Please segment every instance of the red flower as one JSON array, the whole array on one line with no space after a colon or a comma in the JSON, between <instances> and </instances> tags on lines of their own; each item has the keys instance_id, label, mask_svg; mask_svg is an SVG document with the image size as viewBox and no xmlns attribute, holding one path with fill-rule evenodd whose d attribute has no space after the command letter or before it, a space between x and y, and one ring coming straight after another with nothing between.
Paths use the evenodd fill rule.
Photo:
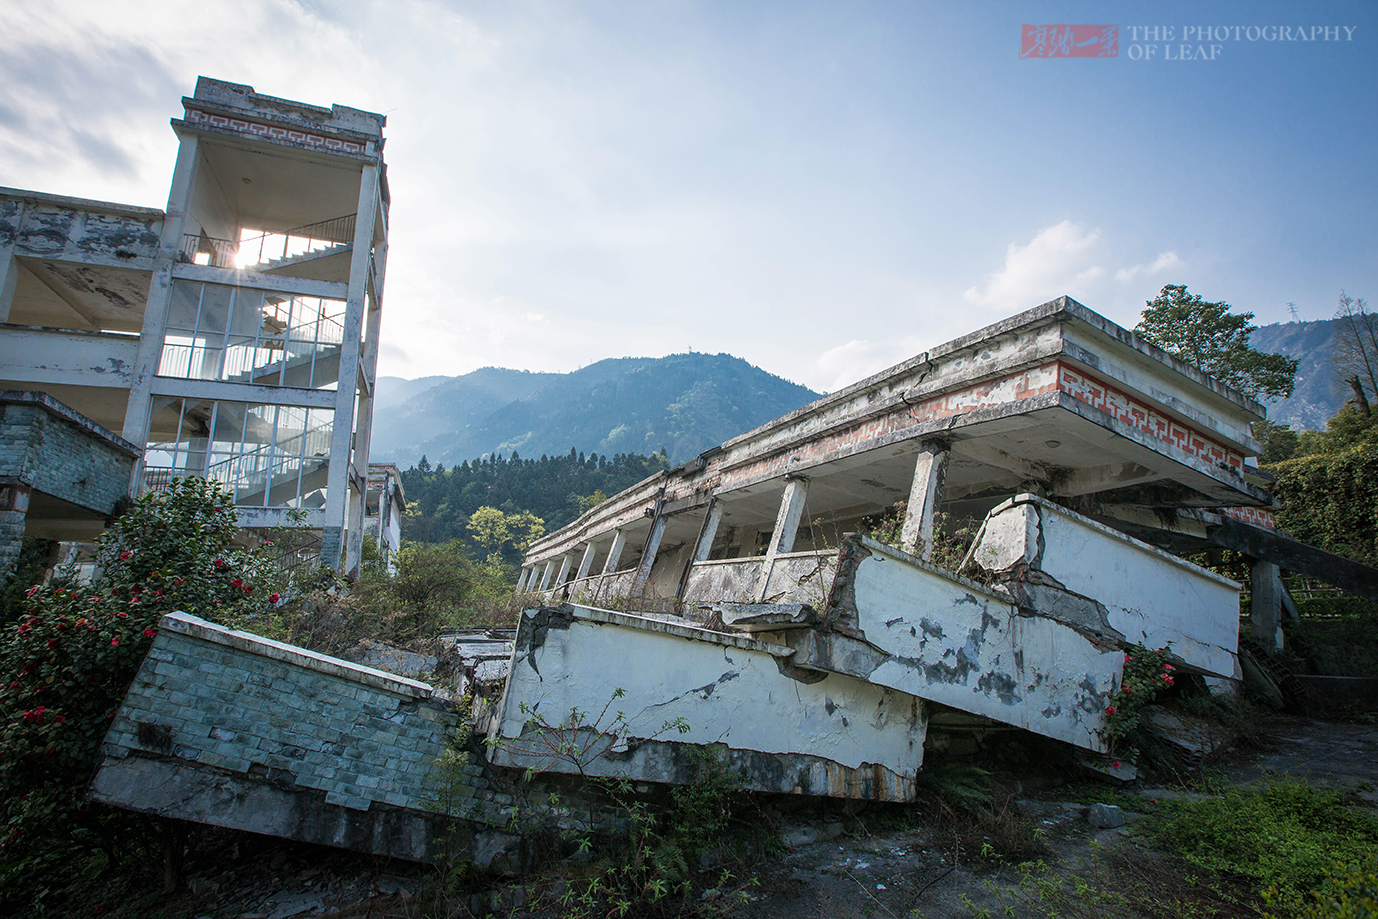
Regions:
<instances>
[{"instance_id":1,"label":"red flower","mask_svg":"<svg viewBox=\"0 0 1378 919\"><path fill-rule=\"evenodd\" d=\"M119 558L120 561L126 561L131 558L133 553L129 551L124 551L120 553Z\"/></svg>"},{"instance_id":2,"label":"red flower","mask_svg":"<svg viewBox=\"0 0 1378 919\"><path fill-rule=\"evenodd\" d=\"M116 618L128 618L128 614L124 612L118 612L115 614Z\"/></svg>"},{"instance_id":3,"label":"red flower","mask_svg":"<svg viewBox=\"0 0 1378 919\"><path fill-rule=\"evenodd\" d=\"M1116 714L1117 710L1114 704L1106 707L1106 715L1112 715Z\"/></svg>"},{"instance_id":4,"label":"red flower","mask_svg":"<svg viewBox=\"0 0 1378 919\"><path fill-rule=\"evenodd\" d=\"M37 584L29 589L26 593L26 598L32 598L40 589Z\"/></svg>"},{"instance_id":5,"label":"red flower","mask_svg":"<svg viewBox=\"0 0 1378 919\"><path fill-rule=\"evenodd\" d=\"M1121 761L1117 760L1113 760L1111 764L1112 768L1117 769L1121 768Z\"/></svg>"},{"instance_id":6,"label":"red flower","mask_svg":"<svg viewBox=\"0 0 1378 919\"><path fill-rule=\"evenodd\" d=\"M231 580L230 585L236 589L243 588L243 583L241 579L238 578Z\"/></svg>"},{"instance_id":7,"label":"red flower","mask_svg":"<svg viewBox=\"0 0 1378 919\"><path fill-rule=\"evenodd\" d=\"M1126 687L1122 690L1125 695L1132 695L1132 688Z\"/></svg>"},{"instance_id":8,"label":"red flower","mask_svg":"<svg viewBox=\"0 0 1378 919\"><path fill-rule=\"evenodd\" d=\"M273 593L268 597L268 601L272 604L276 605L279 601L280 598L278 593Z\"/></svg>"},{"instance_id":9,"label":"red flower","mask_svg":"<svg viewBox=\"0 0 1378 919\"><path fill-rule=\"evenodd\" d=\"M55 716L56 723L61 724L65 724L66 720L65 716L59 714Z\"/></svg>"},{"instance_id":10,"label":"red flower","mask_svg":"<svg viewBox=\"0 0 1378 919\"><path fill-rule=\"evenodd\" d=\"M156 635L158 630L150 627L143 630L143 635L150 638Z\"/></svg>"},{"instance_id":11,"label":"red flower","mask_svg":"<svg viewBox=\"0 0 1378 919\"><path fill-rule=\"evenodd\" d=\"M1163 679L1165 684L1169 686L1174 685L1174 680L1172 676L1164 675Z\"/></svg>"},{"instance_id":12,"label":"red flower","mask_svg":"<svg viewBox=\"0 0 1378 919\"><path fill-rule=\"evenodd\" d=\"M117 646L121 643L118 637L116 637L111 639L111 646Z\"/></svg>"},{"instance_id":13,"label":"red flower","mask_svg":"<svg viewBox=\"0 0 1378 919\"><path fill-rule=\"evenodd\" d=\"M46 644L47 648L52 649L56 648L58 644L57 639L49 639Z\"/></svg>"},{"instance_id":14,"label":"red flower","mask_svg":"<svg viewBox=\"0 0 1378 919\"><path fill-rule=\"evenodd\" d=\"M1163 671L1171 672L1173 669L1172 665L1164 662L1163 667Z\"/></svg>"},{"instance_id":15,"label":"red flower","mask_svg":"<svg viewBox=\"0 0 1378 919\"><path fill-rule=\"evenodd\" d=\"M1124 656L1124 663L1130 663L1133 659L1130 654L1126 653Z\"/></svg>"},{"instance_id":16,"label":"red flower","mask_svg":"<svg viewBox=\"0 0 1378 919\"><path fill-rule=\"evenodd\" d=\"M225 570L228 566L223 558L217 558L214 563L215 570Z\"/></svg>"}]
</instances>

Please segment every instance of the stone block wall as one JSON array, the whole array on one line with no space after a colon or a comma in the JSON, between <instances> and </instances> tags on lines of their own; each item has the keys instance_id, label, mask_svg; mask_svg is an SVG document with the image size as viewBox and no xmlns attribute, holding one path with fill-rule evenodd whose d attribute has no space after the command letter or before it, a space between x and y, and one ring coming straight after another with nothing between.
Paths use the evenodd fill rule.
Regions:
<instances>
[{"instance_id":1,"label":"stone block wall","mask_svg":"<svg viewBox=\"0 0 1378 919\"><path fill-rule=\"evenodd\" d=\"M463 721L455 706L436 699L429 685L174 613L162 618L159 633L107 735L91 793L93 799L143 812L417 860L435 857L437 837L455 828L441 826L441 812L468 818L458 832L461 843L482 848L485 827L508 823L512 798L489 785L480 757L463 750L441 758Z\"/></svg>"},{"instance_id":2,"label":"stone block wall","mask_svg":"<svg viewBox=\"0 0 1378 919\"><path fill-rule=\"evenodd\" d=\"M43 393L0 390L0 476L11 477L38 491L102 515L110 514L117 502L128 494L133 464L141 450Z\"/></svg>"}]
</instances>

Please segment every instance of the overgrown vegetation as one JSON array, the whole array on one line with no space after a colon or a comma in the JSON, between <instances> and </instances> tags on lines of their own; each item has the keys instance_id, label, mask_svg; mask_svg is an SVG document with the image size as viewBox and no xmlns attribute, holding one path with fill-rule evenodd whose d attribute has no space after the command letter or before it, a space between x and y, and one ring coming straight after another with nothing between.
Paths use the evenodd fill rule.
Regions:
<instances>
[{"instance_id":1,"label":"overgrown vegetation","mask_svg":"<svg viewBox=\"0 0 1378 919\"><path fill-rule=\"evenodd\" d=\"M117 877L147 863L165 828L142 817L86 801L86 792L107 727L155 634L162 614L179 609L222 622L249 623L266 616L280 600L268 554L231 546L238 527L230 497L215 483L189 478L175 482L168 492L139 499L102 537L97 555L98 573L88 585L60 577L24 588L22 613L0 635L0 867L0 914L43 915L97 877Z\"/></svg>"},{"instance_id":2,"label":"overgrown vegetation","mask_svg":"<svg viewBox=\"0 0 1378 919\"><path fill-rule=\"evenodd\" d=\"M1175 684L1173 665L1167 662L1168 648L1154 650L1138 645L1125 653L1121 682L1106 708L1099 734L1111 754L1133 759L1137 757L1142 740L1139 712Z\"/></svg>"},{"instance_id":3,"label":"overgrown vegetation","mask_svg":"<svg viewBox=\"0 0 1378 919\"><path fill-rule=\"evenodd\" d=\"M402 479L409 503L403 531L407 539L429 543L444 543L457 538L478 549L480 532L469 526L481 508L493 508L506 515L517 516L525 512L541 520L547 532L565 525L593 506L592 495L613 495L669 467L664 452L647 455L621 453L611 456L581 453L572 448L568 455L523 459L515 452L506 457L497 454L464 462L447 470L441 464L434 467L424 458L414 467L403 472ZM521 553L514 541L499 547L507 563L518 563Z\"/></svg>"},{"instance_id":4,"label":"overgrown vegetation","mask_svg":"<svg viewBox=\"0 0 1378 919\"><path fill-rule=\"evenodd\" d=\"M1278 916L1301 915L1313 902L1312 892L1344 879L1333 874L1340 865L1356 866L1361 876L1378 870L1378 815L1351 806L1358 802L1352 791L1319 789L1301 780L1281 778L1263 785L1217 789L1217 796L1196 800L1163 801L1145 827L1157 843L1179 853L1190 864L1217 877L1239 879Z\"/></svg>"}]
</instances>

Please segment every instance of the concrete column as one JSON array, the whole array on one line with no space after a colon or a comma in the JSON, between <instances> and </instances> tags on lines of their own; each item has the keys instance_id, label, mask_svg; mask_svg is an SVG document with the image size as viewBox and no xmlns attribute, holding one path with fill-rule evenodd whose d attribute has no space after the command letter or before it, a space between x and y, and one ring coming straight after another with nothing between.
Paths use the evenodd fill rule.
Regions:
<instances>
[{"instance_id":1,"label":"concrete column","mask_svg":"<svg viewBox=\"0 0 1378 919\"><path fill-rule=\"evenodd\" d=\"M1281 650L1283 646L1283 636L1281 625L1283 587L1278 566L1272 563L1255 560L1251 568L1251 617L1254 640L1271 651Z\"/></svg>"},{"instance_id":2,"label":"concrete column","mask_svg":"<svg viewBox=\"0 0 1378 919\"><path fill-rule=\"evenodd\" d=\"M595 543L591 542L586 546L574 579L581 580L588 576L596 551L596 547Z\"/></svg>"},{"instance_id":3,"label":"concrete column","mask_svg":"<svg viewBox=\"0 0 1378 919\"><path fill-rule=\"evenodd\" d=\"M379 181L379 166L369 165L362 170L345 313L342 331L342 340L324 513L326 526L347 526L347 511L355 403L359 388L361 344L366 307L370 249L373 241Z\"/></svg>"},{"instance_id":4,"label":"concrete column","mask_svg":"<svg viewBox=\"0 0 1378 919\"><path fill-rule=\"evenodd\" d=\"M665 528L665 517L657 515L653 520L646 544L628 596L642 596L648 582Z\"/></svg>"},{"instance_id":5,"label":"concrete column","mask_svg":"<svg viewBox=\"0 0 1378 919\"><path fill-rule=\"evenodd\" d=\"M616 571L626 543L625 532L621 529L617 529L614 534L613 540L609 553L602 570L603 575L611 574Z\"/></svg>"},{"instance_id":6,"label":"concrete column","mask_svg":"<svg viewBox=\"0 0 1378 919\"><path fill-rule=\"evenodd\" d=\"M21 553L30 493L29 487L18 483L0 485L0 585L4 584L10 577Z\"/></svg>"},{"instance_id":7,"label":"concrete column","mask_svg":"<svg viewBox=\"0 0 1378 919\"><path fill-rule=\"evenodd\" d=\"M935 442L929 442L922 445L917 459L901 535L902 548L928 561L932 559L934 541L934 519L940 502L945 470L949 455L946 445Z\"/></svg>"},{"instance_id":8,"label":"concrete column","mask_svg":"<svg viewBox=\"0 0 1378 919\"><path fill-rule=\"evenodd\" d=\"M539 591L544 591L548 588L554 569L554 559L547 561L540 581Z\"/></svg>"},{"instance_id":9,"label":"concrete column","mask_svg":"<svg viewBox=\"0 0 1378 919\"><path fill-rule=\"evenodd\" d=\"M131 387L121 436L142 448L147 445L152 405L151 385L160 360L172 290L172 269L180 249L185 219L198 169L199 155L197 138L193 135L181 139L157 254L155 261L143 318L138 350L131 377ZM134 468L132 485L137 485L144 464L140 461Z\"/></svg>"},{"instance_id":10,"label":"concrete column","mask_svg":"<svg viewBox=\"0 0 1378 919\"><path fill-rule=\"evenodd\" d=\"M20 201L12 216L0 215L6 226L0 226L0 322L8 322L16 286L21 267L14 255L26 208L25 202ZM7 243L2 242L11 219L13 223L13 233Z\"/></svg>"},{"instance_id":11,"label":"concrete column","mask_svg":"<svg viewBox=\"0 0 1378 919\"><path fill-rule=\"evenodd\" d=\"M769 578L777 555L788 553L793 550L799 524L802 518L808 489L808 480L801 477L787 479L774 527L763 563L756 591L757 602L763 602L767 591Z\"/></svg>"},{"instance_id":12,"label":"concrete column","mask_svg":"<svg viewBox=\"0 0 1378 919\"><path fill-rule=\"evenodd\" d=\"M723 506L721 502L714 500L707 513L693 557L693 562L697 563L708 560L723 514Z\"/></svg>"},{"instance_id":13,"label":"concrete column","mask_svg":"<svg viewBox=\"0 0 1378 919\"><path fill-rule=\"evenodd\" d=\"M523 567L519 573L519 577L513 592L519 594L525 591L527 582L531 573L531 569L527 567Z\"/></svg>"},{"instance_id":14,"label":"concrete column","mask_svg":"<svg viewBox=\"0 0 1378 919\"><path fill-rule=\"evenodd\" d=\"M553 583L553 587L557 588L561 586L566 582L568 573L569 573L572 561L572 554L566 554L561 557L561 562L558 575Z\"/></svg>"}]
</instances>

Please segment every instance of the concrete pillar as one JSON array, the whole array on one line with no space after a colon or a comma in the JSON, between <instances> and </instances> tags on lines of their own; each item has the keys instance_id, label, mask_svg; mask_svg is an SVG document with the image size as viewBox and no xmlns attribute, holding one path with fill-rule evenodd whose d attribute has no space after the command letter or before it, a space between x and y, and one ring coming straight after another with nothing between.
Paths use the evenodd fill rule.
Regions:
<instances>
[{"instance_id":1,"label":"concrete pillar","mask_svg":"<svg viewBox=\"0 0 1378 919\"><path fill-rule=\"evenodd\" d=\"M161 234L159 248L154 265L142 323L138 350L131 377L131 387L121 436L142 448L147 445L152 405L151 385L160 360L171 296L173 266L181 246L184 223L198 169L199 153L196 135L183 137L180 143ZM142 460L134 467L131 491L138 485L143 465Z\"/></svg>"},{"instance_id":2,"label":"concrete pillar","mask_svg":"<svg viewBox=\"0 0 1378 919\"><path fill-rule=\"evenodd\" d=\"M29 486L17 483L0 485L0 585L4 584L10 577L21 553L30 493Z\"/></svg>"},{"instance_id":3,"label":"concrete pillar","mask_svg":"<svg viewBox=\"0 0 1378 919\"><path fill-rule=\"evenodd\" d=\"M596 547L595 543L591 542L586 546L574 579L581 580L588 576L596 551Z\"/></svg>"},{"instance_id":4,"label":"concrete pillar","mask_svg":"<svg viewBox=\"0 0 1378 919\"><path fill-rule=\"evenodd\" d=\"M342 340L324 513L326 525L347 525L347 504L350 479L351 452L354 442L355 401L359 391L361 345L367 301L366 291L370 264L369 253L373 242L379 183L379 166L371 165L363 167L356 213L356 221L346 304L342 330Z\"/></svg>"},{"instance_id":5,"label":"concrete pillar","mask_svg":"<svg viewBox=\"0 0 1378 919\"><path fill-rule=\"evenodd\" d=\"M549 586L550 580L554 570L555 561L552 559L545 563L545 566L540 580L539 591L545 591Z\"/></svg>"},{"instance_id":6,"label":"concrete pillar","mask_svg":"<svg viewBox=\"0 0 1378 919\"><path fill-rule=\"evenodd\" d=\"M568 553L561 557L561 562L558 575L555 580L552 586L556 588L560 587L566 582L568 573L569 573L572 561L572 555Z\"/></svg>"},{"instance_id":7,"label":"concrete pillar","mask_svg":"<svg viewBox=\"0 0 1378 919\"><path fill-rule=\"evenodd\" d=\"M344 532L342 527L336 526L327 526L322 528L322 540L320 554L320 564L333 570L338 570L344 545Z\"/></svg>"},{"instance_id":8,"label":"concrete pillar","mask_svg":"<svg viewBox=\"0 0 1378 919\"><path fill-rule=\"evenodd\" d=\"M797 531L803 515L809 481L801 476L787 479L774 527L763 563L756 591L757 602L764 602L770 576L776 556L793 551Z\"/></svg>"},{"instance_id":9,"label":"concrete pillar","mask_svg":"<svg viewBox=\"0 0 1378 919\"><path fill-rule=\"evenodd\" d=\"M625 532L620 528L615 531L612 544L610 548L609 553L602 570L604 575L610 574L616 571L626 543Z\"/></svg>"},{"instance_id":10,"label":"concrete pillar","mask_svg":"<svg viewBox=\"0 0 1378 919\"><path fill-rule=\"evenodd\" d=\"M646 587L665 528L665 517L657 515L653 520L642 557L633 580L629 596L639 596L643 594Z\"/></svg>"},{"instance_id":11,"label":"concrete pillar","mask_svg":"<svg viewBox=\"0 0 1378 919\"><path fill-rule=\"evenodd\" d=\"M0 215L0 219L8 226L13 220L13 233L7 243L0 242L0 322L8 322L18 277L22 268L14 255L26 208L26 202L20 201L13 215ZM0 241L5 235L5 227L0 227Z\"/></svg>"},{"instance_id":12,"label":"concrete pillar","mask_svg":"<svg viewBox=\"0 0 1378 919\"><path fill-rule=\"evenodd\" d=\"M714 499L707 513L693 556L693 562L697 563L708 560L723 514L723 504Z\"/></svg>"},{"instance_id":13,"label":"concrete pillar","mask_svg":"<svg viewBox=\"0 0 1378 919\"><path fill-rule=\"evenodd\" d=\"M1283 636L1281 625L1283 587L1278 566L1272 563L1255 560L1251 568L1251 617L1254 640L1270 651L1282 650Z\"/></svg>"},{"instance_id":14,"label":"concrete pillar","mask_svg":"<svg viewBox=\"0 0 1378 919\"><path fill-rule=\"evenodd\" d=\"M936 442L927 442L922 445L917 459L901 535L902 548L928 561L932 559L934 540L934 519L940 502L945 470L949 455L946 445Z\"/></svg>"},{"instance_id":15,"label":"concrete pillar","mask_svg":"<svg viewBox=\"0 0 1378 919\"><path fill-rule=\"evenodd\" d=\"M531 567L524 567L520 570L518 579L513 592L520 594L526 590L526 585L531 573Z\"/></svg>"}]
</instances>

